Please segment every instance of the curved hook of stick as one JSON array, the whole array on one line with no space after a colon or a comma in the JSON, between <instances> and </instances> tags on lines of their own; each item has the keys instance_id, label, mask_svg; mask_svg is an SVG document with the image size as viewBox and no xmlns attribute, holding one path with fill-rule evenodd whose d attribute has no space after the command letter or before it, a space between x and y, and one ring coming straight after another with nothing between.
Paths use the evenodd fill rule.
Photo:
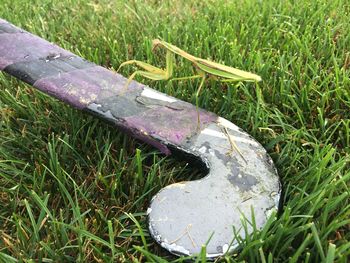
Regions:
<instances>
[{"instance_id":1,"label":"curved hook of stick","mask_svg":"<svg viewBox=\"0 0 350 263\"><path fill-rule=\"evenodd\" d=\"M184 150L191 153L201 159L208 168L209 172L204 178L194 181L176 183L163 188L153 199L148 211L150 224L149 228L152 235L163 247L176 254L194 255L200 253L203 244L207 244L206 248L207 258L214 258L235 249L239 245L235 241L233 228L243 237L247 234L242 226L242 220L246 219L250 222L255 221L255 225L248 226L250 234L254 228L261 229L273 210L277 209L280 195L280 186L277 174L272 161L262 146L250 136L235 125L219 116L189 142ZM229 140L235 140L236 148L232 148Z\"/></svg>"},{"instance_id":2,"label":"curved hook of stick","mask_svg":"<svg viewBox=\"0 0 350 263\"><path fill-rule=\"evenodd\" d=\"M201 130L197 131L197 110L195 106L166 95L133 81L125 94L120 95L127 78L85 60L59 47L14 26L4 20L0 20L0 69L77 108L88 111L105 119L137 138L156 147L165 154L170 154L175 151L199 160L201 164L208 172L204 178L197 180L172 184L164 188L153 198L148 211L150 233L161 246L177 255L193 255L201 251L202 245L206 244L207 258L215 258L237 247L233 229L243 237L264 226L272 210L277 208L281 190L279 180L272 161L262 146L250 136L232 123L212 113L203 110L199 112ZM242 217L254 223L254 226L242 227Z\"/></svg>"}]
</instances>

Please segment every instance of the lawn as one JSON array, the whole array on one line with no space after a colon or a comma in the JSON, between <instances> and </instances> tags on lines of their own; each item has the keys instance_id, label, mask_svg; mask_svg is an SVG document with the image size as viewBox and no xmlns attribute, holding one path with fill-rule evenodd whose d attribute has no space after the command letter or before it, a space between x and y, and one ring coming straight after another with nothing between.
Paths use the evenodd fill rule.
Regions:
<instances>
[{"instance_id":1,"label":"lawn","mask_svg":"<svg viewBox=\"0 0 350 263\"><path fill-rule=\"evenodd\" d=\"M320 1L238 0L178 1L42 0L0 0L0 17L102 66L115 69L126 60L135 58L157 65L164 65L164 55L151 53L151 40L159 37L178 46L192 54L256 73L264 80L258 85L250 83L237 86L209 81L201 92L200 106L237 124L263 144L275 162L283 185L282 206L273 223L266 230L254 232L251 237L239 240L240 248L232 254L219 258L218 262L346 262L350 255L350 16L350 5L348 0ZM165 157L153 148L134 140L106 123L66 105L5 74L0 72L0 262L145 262L185 262L186 258L176 258L160 248L148 234L146 210L152 196L163 187L174 182L193 179L202 176L195 168L173 157ZM172 96L194 103L199 81L155 82L139 78L137 80ZM178 76L193 75L193 66L178 58L175 71ZM129 67L121 71L126 77L133 69Z\"/></svg>"}]
</instances>

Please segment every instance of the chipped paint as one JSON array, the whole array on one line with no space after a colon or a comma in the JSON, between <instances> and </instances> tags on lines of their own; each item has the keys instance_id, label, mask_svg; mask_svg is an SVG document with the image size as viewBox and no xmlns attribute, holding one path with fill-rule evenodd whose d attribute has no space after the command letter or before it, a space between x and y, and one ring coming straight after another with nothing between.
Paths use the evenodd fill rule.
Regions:
<instances>
[{"instance_id":1,"label":"chipped paint","mask_svg":"<svg viewBox=\"0 0 350 263\"><path fill-rule=\"evenodd\" d=\"M201 147L197 150L201 153L205 153L207 150L208 149L204 146Z\"/></svg>"},{"instance_id":2,"label":"chipped paint","mask_svg":"<svg viewBox=\"0 0 350 263\"><path fill-rule=\"evenodd\" d=\"M92 110L94 112L101 112L106 119L112 120L116 120L116 119L112 114L110 110L105 111L102 113L100 109L101 109L102 105L101 104L91 103L88 105L88 109Z\"/></svg>"},{"instance_id":3,"label":"chipped paint","mask_svg":"<svg viewBox=\"0 0 350 263\"><path fill-rule=\"evenodd\" d=\"M186 182L177 182L179 183L174 183L170 185L166 186L166 188L184 188L186 184ZM164 201L165 199L163 198L162 200Z\"/></svg>"},{"instance_id":4,"label":"chipped paint","mask_svg":"<svg viewBox=\"0 0 350 263\"><path fill-rule=\"evenodd\" d=\"M222 248L223 248L223 251L221 252L225 253L228 252L229 248L229 245L228 244L224 244Z\"/></svg>"},{"instance_id":5,"label":"chipped paint","mask_svg":"<svg viewBox=\"0 0 350 263\"><path fill-rule=\"evenodd\" d=\"M169 244L165 242L161 242L161 246L171 252L178 255L190 255L190 251L181 246L174 243L170 244Z\"/></svg>"},{"instance_id":6,"label":"chipped paint","mask_svg":"<svg viewBox=\"0 0 350 263\"><path fill-rule=\"evenodd\" d=\"M157 220L150 220L150 222L155 222L170 221L174 221L170 219L166 216L164 218L160 218Z\"/></svg>"},{"instance_id":7,"label":"chipped paint","mask_svg":"<svg viewBox=\"0 0 350 263\"><path fill-rule=\"evenodd\" d=\"M241 174L240 178L238 175L229 175L228 178L229 182L230 182L234 185L239 187L241 191L245 192L251 190L253 186L257 184L258 182L258 181L255 176L253 176L249 174L245 174L243 177Z\"/></svg>"},{"instance_id":8,"label":"chipped paint","mask_svg":"<svg viewBox=\"0 0 350 263\"><path fill-rule=\"evenodd\" d=\"M206 256L207 258L212 259L216 258L223 255L227 253L231 253L236 247L237 246L230 246L230 248L228 244L224 244L223 246L219 246L221 249L221 251L217 253L207 253Z\"/></svg>"}]
</instances>

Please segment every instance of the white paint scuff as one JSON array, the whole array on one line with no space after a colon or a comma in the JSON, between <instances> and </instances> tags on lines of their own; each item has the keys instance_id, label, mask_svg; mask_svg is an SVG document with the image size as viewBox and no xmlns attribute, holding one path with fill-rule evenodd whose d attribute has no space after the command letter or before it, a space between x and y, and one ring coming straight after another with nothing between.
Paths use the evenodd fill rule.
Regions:
<instances>
[{"instance_id":1,"label":"white paint scuff","mask_svg":"<svg viewBox=\"0 0 350 263\"><path fill-rule=\"evenodd\" d=\"M202 134L211 136L220 138L227 139L227 135L222 132L217 131L209 128L205 128L201 133ZM253 145L255 146L259 146L258 143L253 140L244 138L231 135L230 135L232 139L236 142L248 143Z\"/></svg>"},{"instance_id":2,"label":"white paint scuff","mask_svg":"<svg viewBox=\"0 0 350 263\"><path fill-rule=\"evenodd\" d=\"M217 121L219 125L220 125L235 131L241 132L239 127L234 124L231 122L221 117L218 117Z\"/></svg>"},{"instance_id":3,"label":"white paint scuff","mask_svg":"<svg viewBox=\"0 0 350 263\"><path fill-rule=\"evenodd\" d=\"M168 96L164 94L149 88L145 87L142 92L141 95L141 96L150 98L164 101L169 102L171 103L176 101L176 99L172 97Z\"/></svg>"}]
</instances>

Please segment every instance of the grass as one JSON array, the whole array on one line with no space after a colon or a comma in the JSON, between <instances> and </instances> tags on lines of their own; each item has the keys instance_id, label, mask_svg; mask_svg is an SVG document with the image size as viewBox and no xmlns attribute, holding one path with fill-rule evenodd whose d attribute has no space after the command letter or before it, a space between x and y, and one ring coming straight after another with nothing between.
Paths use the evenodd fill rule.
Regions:
<instances>
[{"instance_id":1,"label":"grass","mask_svg":"<svg viewBox=\"0 0 350 263\"><path fill-rule=\"evenodd\" d=\"M218 262L346 262L350 255L350 97L350 28L349 24L350 8L348 1L280 1L276 0L260 1L146 1L22 0L1 0L0 17L101 65L116 69L123 61L134 58L158 65L164 63L163 56L151 53L151 39L160 37L195 55L259 74L264 80L259 86L248 84L236 86L211 82L201 91L200 106L232 121L247 131L263 144L275 161L283 184L283 205L279 214L272 217L264 229L256 231L246 239L237 238L241 246L239 252L219 258ZM0 261L9 262L145 262L185 262L186 258L177 258L168 254L154 243L148 232L145 212L152 196L161 188L173 182L198 178L200 174L192 167L171 157L166 158L150 147L139 143L103 122L67 106L0 72ZM194 103L198 82L188 81L173 83L140 80L156 89L181 99ZM176 73L180 76L191 75L193 66L178 59ZM125 69L122 74L129 75L132 69ZM203 253L195 261L204 262Z\"/></svg>"}]
</instances>

